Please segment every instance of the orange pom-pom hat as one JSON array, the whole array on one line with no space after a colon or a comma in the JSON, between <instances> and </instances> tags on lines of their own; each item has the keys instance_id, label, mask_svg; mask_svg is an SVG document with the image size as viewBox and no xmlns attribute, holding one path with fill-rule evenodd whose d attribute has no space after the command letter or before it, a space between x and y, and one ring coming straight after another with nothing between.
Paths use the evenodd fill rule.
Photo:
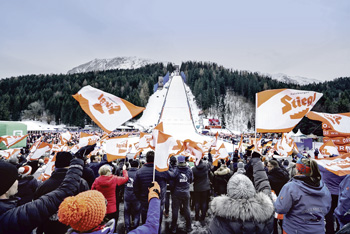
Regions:
<instances>
[{"instance_id":1,"label":"orange pom-pom hat","mask_svg":"<svg viewBox=\"0 0 350 234\"><path fill-rule=\"evenodd\" d=\"M63 201L59 207L58 214L59 221L64 224L71 226L75 230L81 232L85 232L90 230L98 226L103 220L105 216L106 212L106 207L105 198L102 193L96 190L88 190L77 195L73 197L68 197Z\"/></svg>"}]
</instances>

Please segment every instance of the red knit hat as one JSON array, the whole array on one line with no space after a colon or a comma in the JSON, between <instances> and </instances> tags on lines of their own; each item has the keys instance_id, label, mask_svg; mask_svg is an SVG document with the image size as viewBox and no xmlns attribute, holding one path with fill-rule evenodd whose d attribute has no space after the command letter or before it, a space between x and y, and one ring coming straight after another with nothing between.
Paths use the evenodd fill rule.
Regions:
<instances>
[{"instance_id":1,"label":"red knit hat","mask_svg":"<svg viewBox=\"0 0 350 234\"><path fill-rule=\"evenodd\" d=\"M64 224L71 226L75 230L81 232L85 232L90 230L98 226L103 220L105 216L106 212L106 207L105 198L102 193L96 190L90 190L80 193L76 196L67 198L63 201L59 207L58 213L59 221Z\"/></svg>"},{"instance_id":2,"label":"red knit hat","mask_svg":"<svg viewBox=\"0 0 350 234\"><path fill-rule=\"evenodd\" d=\"M21 167L18 169L18 173L24 175L30 175L32 170L32 167L28 165Z\"/></svg>"}]
</instances>

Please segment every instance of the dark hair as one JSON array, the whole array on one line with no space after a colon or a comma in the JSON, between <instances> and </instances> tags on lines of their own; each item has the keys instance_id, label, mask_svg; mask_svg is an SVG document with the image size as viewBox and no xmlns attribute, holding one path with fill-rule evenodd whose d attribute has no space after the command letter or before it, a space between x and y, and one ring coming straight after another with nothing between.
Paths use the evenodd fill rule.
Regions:
<instances>
[{"instance_id":1,"label":"dark hair","mask_svg":"<svg viewBox=\"0 0 350 234\"><path fill-rule=\"evenodd\" d=\"M277 161L275 160L270 160L269 163L275 168L279 168L279 165Z\"/></svg>"},{"instance_id":2,"label":"dark hair","mask_svg":"<svg viewBox=\"0 0 350 234\"><path fill-rule=\"evenodd\" d=\"M136 168L140 165L139 164L138 161L134 160L130 162L131 167Z\"/></svg>"},{"instance_id":3,"label":"dark hair","mask_svg":"<svg viewBox=\"0 0 350 234\"><path fill-rule=\"evenodd\" d=\"M316 161L312 159L310 159L310 167L311 171L310 174L310 178L314 181L320 181L321 179L321 175L319 170L318 165Z\"/></svg>"},{"instance_id":4,"label":"dark hair","mask_svg":"<svg viewBox=\"0 0 350 234\"><path fill-rule=\"evenodd\" d=\"M147 163L154 162L154 151L148 151L146 154L146 159Z\"/></svg>"},{"instance_id":5,"label":"dark hair","mask_svg":"<svg viewBox=\"0 0 350 234\"><path fill-rule=\"evenodd\" d=\"M96 155L92 155L90 158L91 163L92 162L96 159Z\"/></svg>"}]
</instances>

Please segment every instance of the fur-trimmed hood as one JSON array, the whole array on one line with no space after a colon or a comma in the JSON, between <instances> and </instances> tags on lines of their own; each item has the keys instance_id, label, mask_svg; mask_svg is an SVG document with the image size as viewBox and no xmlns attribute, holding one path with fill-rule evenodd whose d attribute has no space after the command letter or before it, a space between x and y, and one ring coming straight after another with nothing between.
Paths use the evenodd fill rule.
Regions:
<instances>
[{"instance_id":1,"label":"fur-trimmed hood","mask_svg":"<svg viewBox=\"0 0 350 234\"><path fill-rule=\"evenodd\" d=\"M227 191L228 195L224 195L214 198L211 203L211 209L214 215L231 220L253 221L262 222L266 222L273 216L274 212L274 208L272 200L267 195L262 192L256 193L255 189L252 183L247 176L240 174L232 176L228 183L227 187Z\"/></svg>"},{"instance_id":2,"label":"fur-trimmed hood","mask_svg":"<svg viewBox=\"0 0 350 234\"><path fill-rule=\"evenodd\" d=\"M226 166L222 166L215 171L214 174L217 175L225 175L230 173L230 169L225 165Z\"/></svg>"}]
</instances>

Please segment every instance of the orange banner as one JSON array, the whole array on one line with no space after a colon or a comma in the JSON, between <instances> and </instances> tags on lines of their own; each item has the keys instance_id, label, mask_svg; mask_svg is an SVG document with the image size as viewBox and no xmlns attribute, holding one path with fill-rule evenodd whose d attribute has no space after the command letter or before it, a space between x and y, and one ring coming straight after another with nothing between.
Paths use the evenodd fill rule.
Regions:
<instances>
[{"instance_id":1,"label":"orange banner","mask_svg":"<svg viewBox=\"0 0 350 234\"><path fill-rule=\"evenodd\" d=\"M339 145L343 145L350 144L350 136L349 138L343 137L335 137L331 138L327 137L324 137L323 140L324 143L327 143L328 141L332 141L335 143L333 144Z\"/></svg>"},{"instance_id":2,"label":"orange banner","mask_svg":"<svg viewBox=\"0 0 350 234\"><path fill-rule=\"evenodd\" d=\"M350 137L350 134L348 133L343 133L332 130L325 130L324 128L323 133L323 135L326 137Z\"/></svg>"}]
</instances>

